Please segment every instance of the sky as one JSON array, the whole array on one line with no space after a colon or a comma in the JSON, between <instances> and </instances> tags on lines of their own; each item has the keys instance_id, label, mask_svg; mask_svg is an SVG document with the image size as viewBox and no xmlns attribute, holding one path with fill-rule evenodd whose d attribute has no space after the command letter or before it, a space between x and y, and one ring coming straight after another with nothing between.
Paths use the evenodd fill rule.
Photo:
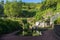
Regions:
<instances>
[{"instance_id":1,"label":"sky","mask_svg":"<svg viewBox=\"0 0 60 40\"><path fill-rule=\"evenodd\" d=\"M29 2L27 3L31 2L38 3L38 2L42 2L42 0L22 0L22 2ZM6 2L6 0L3 1ZM13 0L8 0L11 1ZM2 0L0 0L0 1L1 1Z\"/></svg>"},{"instance_id":2,"label":"sky","mask_svg":"<svg viewBox=\"0 0 60 40\"><path fill-rule=\"evenodd\" d=\"M43 1L41 0L22 0L22 2L32 2L37 3Z\"/></svg>"}]
</instances>

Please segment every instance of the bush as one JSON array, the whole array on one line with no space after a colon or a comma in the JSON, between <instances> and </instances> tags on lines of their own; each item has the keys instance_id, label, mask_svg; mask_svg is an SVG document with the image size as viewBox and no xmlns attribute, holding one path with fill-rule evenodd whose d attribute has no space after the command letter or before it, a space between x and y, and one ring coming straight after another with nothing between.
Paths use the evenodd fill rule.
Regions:
<instances>
[{"instance_id":1,"label":"bush","mask_svg":"<svg viewBox=\"0 0 60 40\"><path fill-rule=\"evenodd\" d=\"M10 33L14 31L19 30L22 32L21 30L22 30L21 24L20 24L16 21L14 21L6 19L0 19L0 34L3 34Z\"/></svg>"},{"instance_id":2,"label":"bush","mask_svg":"<svg viewBox=\"0 0 60 40\"><path fill-rule=\"evenodd\" d=\"M54 21L54 24L60 24L60 18L56 18L58 19Z\"/></svg>"},{"instance_id":3,"label":"bush","mask_svg":"<svg viewBox=\"0 0 60 40\"><path fill-rule=\"evenodd\" d=\"M30 25L27 21L26 17L25 19L22 19L22 21L24 25L23 28L24 26L24 36L31 36L32 35L32 31L29 29L29 25Z\"/></svg>"},{"instance_id":4,"label":"bush","mask_svg":"<svg viewBox=\"0 0 60 40\"><path fill-rule=\"evenodd\" d=\"M29 27L29 23L28 23L26 18L22 19L22 21L24 25L24 29L28 29Z\"/></svg>"},{"instance_id":5,"label":"bush","mask_svg":"<svg viewBox=\"0 0 60 40\"><path fill-rule=\"evenodd\" d=\"M19 16L29 18L30 17L34 17L36 15L36 11L34 11L22 10L22 14Z\"/></svg>"}]
</instances>

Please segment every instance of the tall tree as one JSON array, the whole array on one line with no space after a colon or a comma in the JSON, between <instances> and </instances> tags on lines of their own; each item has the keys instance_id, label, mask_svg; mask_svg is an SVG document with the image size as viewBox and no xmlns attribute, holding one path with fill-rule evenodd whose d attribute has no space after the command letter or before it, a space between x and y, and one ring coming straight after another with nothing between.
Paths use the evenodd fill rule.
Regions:
<instances>
[{"instance_id":1,"label":"tall tree","mask_svg":"<svg viewBox=\"0 0 60 40\"><path fill-rule=\"evenodd\" d=\"M1 3L4 4L4 0L1 0Z\"/></svg>"},{"instance_id":2,"label":"tall tree","mask_svg":"<svg viewBox=\"0 0 60 40\"><path fill-rule=\"evenodd\" d=\"M16 2L12 2L10 3L5 5L4 7L4 11L5 15L9 16L10 17L16 17L20 15L21 11L21 5L20 7L21 3Z\"/></svg>"}]
</instances>

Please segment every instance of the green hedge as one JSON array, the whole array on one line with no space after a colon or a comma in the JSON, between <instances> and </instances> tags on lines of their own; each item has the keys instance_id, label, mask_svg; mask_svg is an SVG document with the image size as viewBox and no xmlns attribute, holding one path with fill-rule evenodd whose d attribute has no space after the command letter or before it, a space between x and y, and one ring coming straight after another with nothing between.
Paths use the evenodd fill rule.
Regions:
<instances>
[{"instance_id":1,"label":"green hedge","mask_svg":"<svg viewBox=\"0 0 60 40\"><path fill-rule=\"evenodd\" d=\"M22 29L21 24L20 24L16 21L14 21L6 19L0 19L0 34L4 34L14 32L12 31L20 30L21 32Z\"/></svg>"}]
</instances>

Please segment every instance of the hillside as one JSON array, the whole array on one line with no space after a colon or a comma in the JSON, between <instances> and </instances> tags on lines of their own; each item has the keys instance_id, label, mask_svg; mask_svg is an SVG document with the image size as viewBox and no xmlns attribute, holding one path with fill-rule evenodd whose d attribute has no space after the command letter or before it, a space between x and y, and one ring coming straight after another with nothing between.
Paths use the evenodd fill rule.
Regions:
<instances>
[{"instance_id":1,"label":"hillside","mask_svg":"<svg viewBox=\"0 0 60 40\"><path fill-rule=\"evenodd\" d=\"M32 11L36 13L31 13L36 15L32 17L34 17L38 20L42 19L42 17L46 18L50 17L54 15L58 12L59 12L60 8L59 3L60 5L59 0L44 0L43 2L39 3L23 3L22 5L22 9L29 12L33 12Z\"/></svg>"}]
</instances>

